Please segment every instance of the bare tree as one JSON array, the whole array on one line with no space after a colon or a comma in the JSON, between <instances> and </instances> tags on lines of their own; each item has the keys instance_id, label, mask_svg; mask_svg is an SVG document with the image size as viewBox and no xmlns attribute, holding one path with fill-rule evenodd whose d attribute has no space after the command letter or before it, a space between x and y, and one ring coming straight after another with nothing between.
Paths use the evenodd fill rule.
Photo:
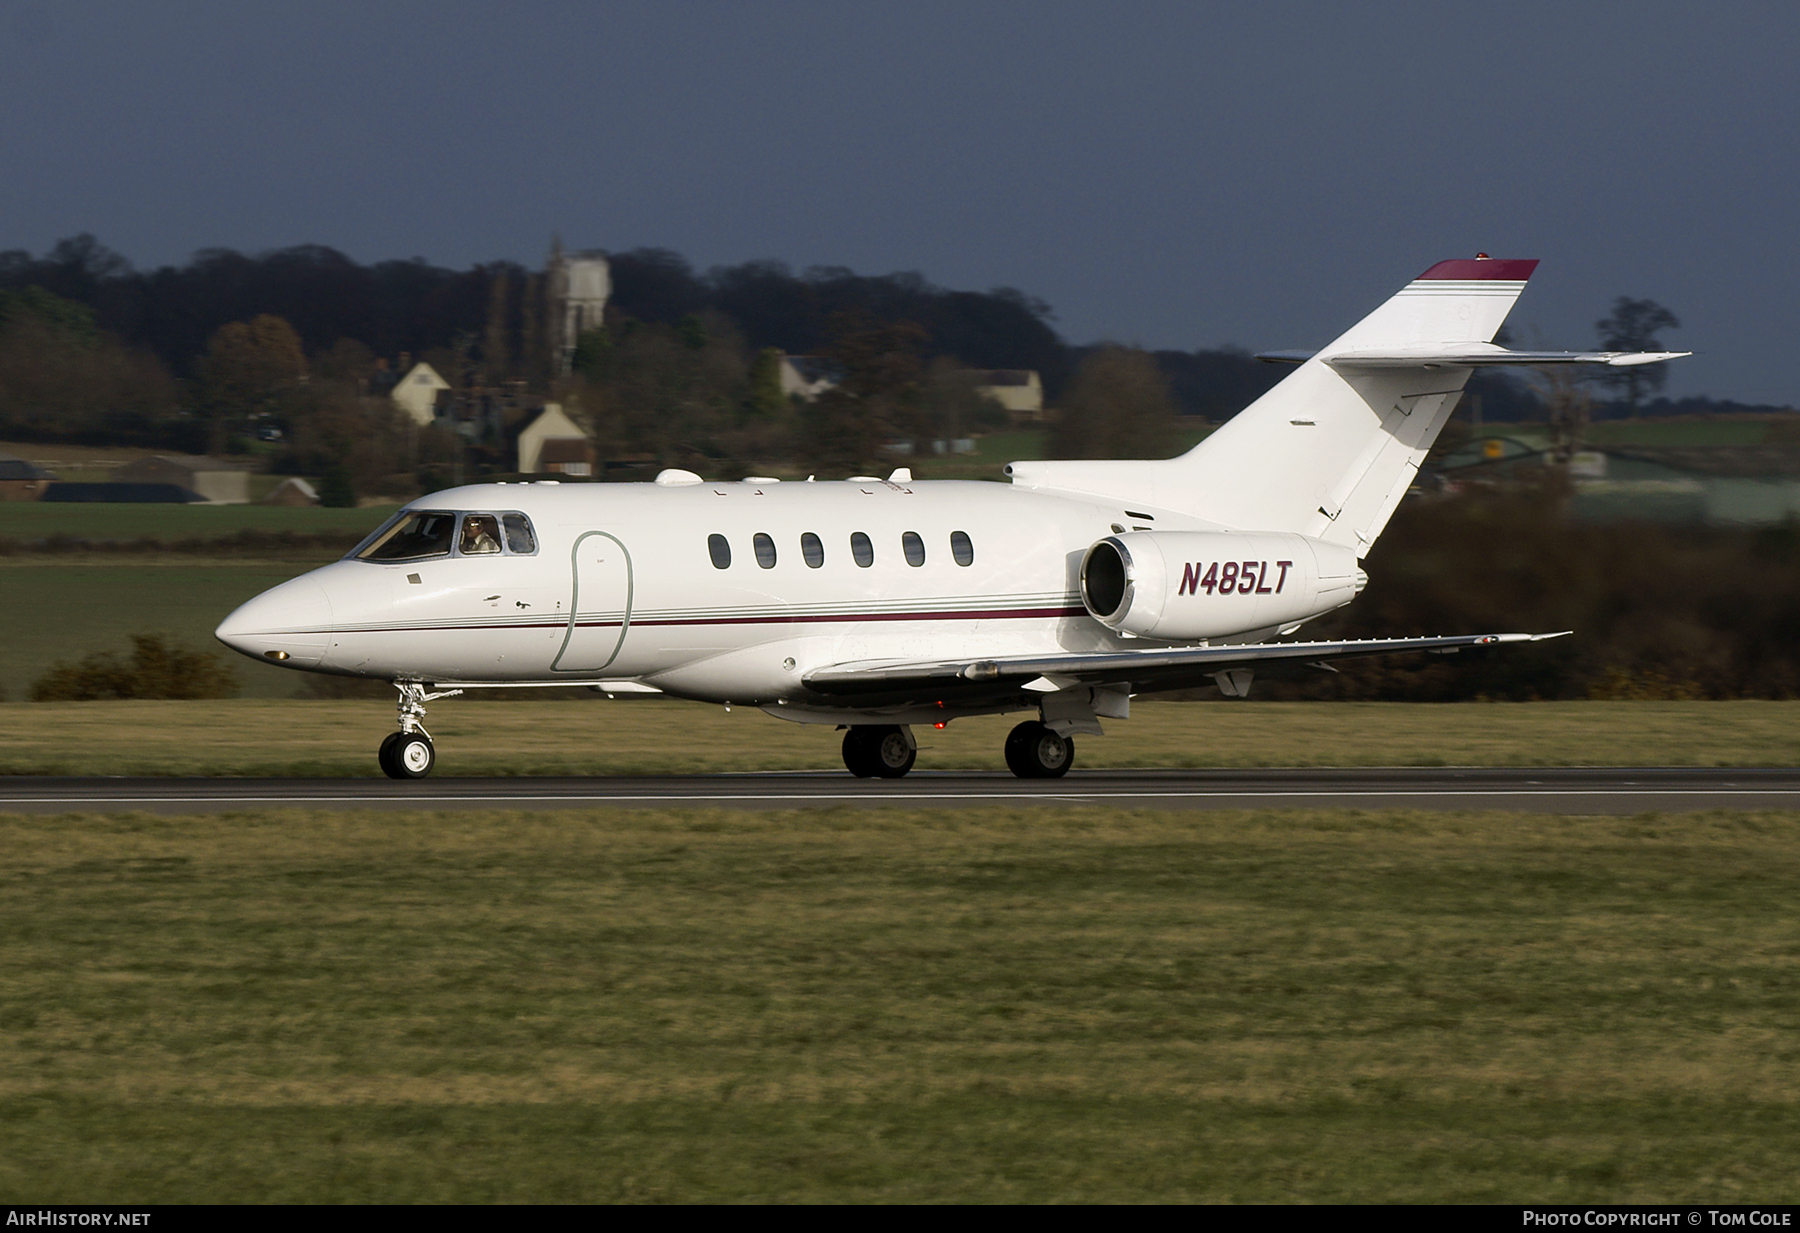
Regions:
<instances>
[{"instance_id":1,"label":"bare tree","mask_svg":"<svg viewBox=\"0 0 1800 1233\"><path fill-rule=\"evenodd\" d=\"M1593 399L1580 378L1569 366L1543 366L1535 370L1539 380L1539 391L1547 411L1552 440L1552 458L1557 464L1567 465L1574 454L1582 449L1590 420Z\"/></svg>"},{"instance_id":2,"label":"bare tree","mask_svg":"<svg viewBox=\"0 0 1800 1233\"><path fill-rule=\"evenodd\" d=\"M1620 296L1615 300L1612 315L1595 323L1602 349L1617 351L1658 351L1666 348L1655 336L1658 330L1680 328L1680 322L1670 310L1652 300ZM1595 379L1616 390L1622 389L1631 415L1636 415L1642 398L1661 389L1666 381L1665 364L1651 364L1609 368Z\"/></svg>"}]
</instances>

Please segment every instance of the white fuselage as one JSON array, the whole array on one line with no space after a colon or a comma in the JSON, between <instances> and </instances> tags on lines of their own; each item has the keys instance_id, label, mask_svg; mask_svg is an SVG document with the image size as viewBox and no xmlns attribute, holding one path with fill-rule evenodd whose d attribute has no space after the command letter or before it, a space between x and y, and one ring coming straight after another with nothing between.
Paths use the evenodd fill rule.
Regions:
<instances>
[{"instance_id":1,"label":"white fuselage","mask_svg":"<svg viewBox=\"0 0 1800 1233\"><path fill-rule=\"evenodd\" d=\"M813 667L851 662L1101 651L1145 645L1098 622L1084 607L1078 591L1080 561L1094 541L1119 531L1206 528L1190 516L979 482L842 481L817 483L491 484L451 489L411 503L408 509L526 515L535 534L535 552L465 555L459 550L402 560L345 559L278 586L235 611L217 633L233 649L291 667L350 676L454 684L639 682L679 696L722 703L828 705L801 684ZM717 567L708 541L719 535L729 547L729 565ZM866 537L869 564L858 564L852 537Z\"/></svg>"}]
</instances>

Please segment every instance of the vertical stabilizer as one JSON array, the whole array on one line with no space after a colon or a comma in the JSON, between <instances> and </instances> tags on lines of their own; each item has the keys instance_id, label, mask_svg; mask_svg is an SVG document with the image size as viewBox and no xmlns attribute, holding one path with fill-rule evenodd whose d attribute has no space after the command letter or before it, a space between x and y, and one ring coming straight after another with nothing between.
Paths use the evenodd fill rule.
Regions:
<instances>
[{"instance_id":1,"label":"vertical stabilizer","mask_svg":"<svg viewBox=\"0 0 1800 1233\"><path fill-rule=\"evenodd\" d=\"M1043 489L1135 500L1195 516L1221 528L1300 533L1365 554L1384 527L1458 400L1474 364L1528 361L1491 344L1538 262L1483 258L1442 261L1426 271L1184 456L1166 461L1018 462L1007 468L1015 483Z\"/></svg>"},{"instance_id":2,"label":"vertical stabilizer","mask_svg":"<svg viewBox=\"0 0 1800 1233\"><path fill-rule=\"evenodd\" d=\"M1387 522L1458 400L1472 368L1426 361L1410 366L1333 367L1332 357L1375 351L1390 353L1491 342L1537 264L1536 260L1446 260L1430 268L1171 466L1191 494L1181 507L1222 525L1262 530L1296 531L1365 554Z\"/></svg>"}]
</instances>

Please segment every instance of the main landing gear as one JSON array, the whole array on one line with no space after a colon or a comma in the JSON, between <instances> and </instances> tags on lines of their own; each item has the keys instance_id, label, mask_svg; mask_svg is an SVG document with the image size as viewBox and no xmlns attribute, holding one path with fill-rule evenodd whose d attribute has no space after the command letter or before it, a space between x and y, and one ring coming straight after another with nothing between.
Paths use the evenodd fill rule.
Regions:
<instances>
[{"instance_id":1,"label":"main landing gear","mask_svg":"<svg viewBox=\"0 0 1800 1233\"><path fill-rule=\"evenodd\" d=\"M378 762L385 775L394 779L420 779L430 774L435 764L435 750L432 740L420 721L425 714L424 702L461 694L461 689L428 694L421 683L394 681L394 686L401 692L397 704L399 731L390 734L382 743L378 752Z\"/></svg>"},{"instance_id":2,"label":"main landing gear","mask_svg":"<svg viewBox=\"0 0 1800 1233\"><path fill-rule=\"evenodd\" d=\"M843 741L842 752L844 763L853 775L862 778L899 778L908 773L916 759L916 745L908 728L890 725L856 725L848 728Z\"/></svg>"},{"instance_id":3,"label":"main landing gear","mask_svg":"<svg viewBox=\"0 0 1800 1233\"><path fill-rule=\"evenodd\" d=\"M843 761L851 773L861 778L900 778L908 773L916 761L916 747L909 728L890 725L853 725L846 731L843 743ZM1019 778L1056 778L1065 775L1074 762L1074 743L1072 738L1034 720L1017 725L1006 739L1004 754L1009 769Z\"/></svg>"},{"instance_id":4,"label":"main landing gear","mask_svg":"<svg viewBox=\"0 0 1800 1233\"><path fill-rule=\"evenodd\" d=\"M1004 746L1004 756L1010 770L1019 778L1055 778L1063 776L1072 766L1074 758L1074 743L1072 738L1036 721L1027 721L1016 726L1009 735Z\"/></svg>"}]
</instances>

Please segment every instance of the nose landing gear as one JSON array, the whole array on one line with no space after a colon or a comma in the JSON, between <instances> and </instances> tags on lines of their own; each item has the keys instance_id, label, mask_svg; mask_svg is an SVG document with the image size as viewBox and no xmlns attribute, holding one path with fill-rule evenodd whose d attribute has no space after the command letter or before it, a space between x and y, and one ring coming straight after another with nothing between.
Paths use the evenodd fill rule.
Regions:
<instances>
[{"instance_id":1,"label":"nose landing gear","mask_svg":"<svg viewBox=\"0 0 1800 1233\"><path fill-rule=\"evenodd\" d=\"M435 749L429 736L422 730L412 734L393 732L383 741L378 753L378 761L383 771L390 779L413 779L422 778L429 774L435 763Z\"/></svg>"},{"instance_id":2,"label":"nose landing gear","mask_svg":"<svg viewBox=\"0 0 1800 1233\"><path fill-rule=\"evenodd\" d=\"M433 742L420 721L426 713L424 702L461 694L461 689L428 693L420 682L394 681L394 685L400 693L397 703L399 731L389 734L378 750L378 762L384 774L393 779L420 779L430 774L435 765L435 750Z\"/></svg>"}]
</instances>

